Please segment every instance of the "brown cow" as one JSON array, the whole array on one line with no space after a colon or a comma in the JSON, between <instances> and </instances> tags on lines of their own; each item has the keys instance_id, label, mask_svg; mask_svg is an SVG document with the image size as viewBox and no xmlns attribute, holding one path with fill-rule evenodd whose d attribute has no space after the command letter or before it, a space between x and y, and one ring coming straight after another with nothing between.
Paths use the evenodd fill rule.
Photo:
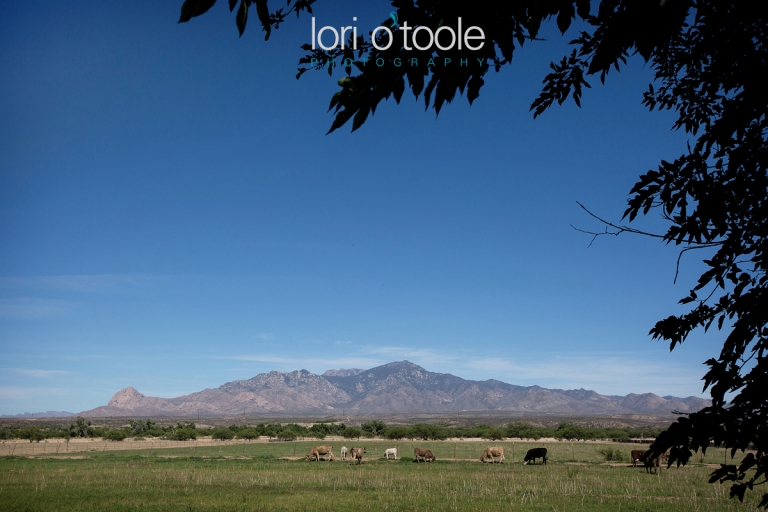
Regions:
<instances>
[{"instance_id":1,"label":"brown cow","mask_svg":"<svg viewBox=\"0 0 768 512\"><path fill-rule=\"evenodd\" d=\"M362 463L363 456L366 452L366 451L365 447L360 448L356 448L352 447L350 451L350 455L352 460L356 460L358 464Z\"/></svg>"},{"instance_id":2,"label":"brown cow","mask_svg":"<svg viewBox=\"0 0 768 512\"><path fill-rule=\"evenodd\" d=\"M659 455L653 456L651 450L646 451L641 460L644 462L647 473L651 473L651 469L655 467L655 473L660 474L663 461L669 457L669 453L664 453Z\"/></svg>"},{"instance_id":3,"label":"brown cow","mask_svg":"<svg viewBox=\"0 0 768 512\"><path fill-rule=\"evenodd\" d=\"M495 462L495 457L499 457L499 463L501 463L505 460L503 447L490 447L485 449L481 457L480 461L485 462L489 460L493 463Z\"/></svg>"},{"instance_id":4,"label":"brown cow","mask_svg":"<svg viewBox=\"0 0 768 512\"><path fill-rule=\"evenodd\" d=\"M312 458L319 462L321 456L326 457L326 460L333 461L334 458L331 445L325 445L321 446L314 446L311 450L305 457L305 461L308 461Z\"/></svg>"},{"instance_id":5,"label":"brown cow","mask_svg":"<svg viewBox=\"0 0 768 512\"><path fill-rule=\"evenodd\" d=\"M643 461L643 455L645 454L645 450L632 450L631 453L631 462L633 467L636 467L636 463L639 461Z\"/></svg>"},{"instance_id":6,"label":"brown cow","mask_svg":"<svg viewBox=\"0 0 768 512\"><path fill-rule=\"evenodd\" d=\"M429 449L415 448L414 450L415 462L419 462L420 457L426 462L436 461L435 457Z\"/></svg>"}]
</instances>

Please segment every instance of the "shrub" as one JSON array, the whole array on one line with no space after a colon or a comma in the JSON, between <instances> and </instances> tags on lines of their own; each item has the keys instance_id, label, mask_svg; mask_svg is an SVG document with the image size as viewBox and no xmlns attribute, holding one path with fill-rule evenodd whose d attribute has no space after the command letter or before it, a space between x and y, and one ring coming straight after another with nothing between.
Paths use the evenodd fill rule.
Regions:
<instances>
[{"instance_id":1,"label":"shrub","mask_svg":"<svg viewBox=\"0 0 768 512\"><path fill-rule=\"evenodd\" d=\"M413 437L419 438L425 440L443 440L449 437L449 430L439 425L429 424L416 424L411 427Z\"/></svg>"},{"instance_id":2,"label":"shrub","mask_svg":"<svg viewBox=\"0 0 768 512\"><path fill-rule=\"evenodd\" d=\"M387 427L383 434L386 439L397 440L412 437L411 428L404 426L394 426L390 427Z\"/></svg>"},{"instance_id":3,"label":"shrub","mask_svg":"<svg viewBox=\"0 0 768 512\"><path fill-rule=\"evenodd\" d=\"M38 442L38 443L46 437L43 431L36 427L28 427L18 431L18 437L21 439L26 439L30 441L30 443L34 442Z\"/></svg>"},{"instance_id":4,"label":"shrub","mask_svg":"<svg viewBox=\"0 0 768 512\"><path fill-rule=\"evenodd\" d=\"M353 427L349 428L346 428L344 431L343 436L348 439L360 438L362 434L362 432L360 429Z\"/></svg>"},{"instance_id":5,"label":"shrub","mask_svg":"<svg viewBox=\"0 0 768 512\"><path fill-rule=\"evenodd\" d=\"M311 433L319 433L323 434L323 437L329 435L342 435L346 427L344 423L333 422L327 421L317 423L313 424L309 429Z\"/></svg>"},{"instance_id":6,"label":"shrub","mask_svg":"<svg viewBox=\"0 0 768 512\"><path fill-rule=\"evenodd\" d=\"M505 433L502 429L498 428L491 428L482 432L481 438L485 439L496 440L500 440L505 437Z\"/></svg>"},{"instance_id":7,"label":"shrub","mask_svg":"<svg viewBox=\"0 0 768 512\"><path fill-rule=\"evenodd\" d=\"M137 420L129 419L129 427L131 431L131 435L138 435L146 433L156 428L156 424L149 419L145 422L141 420Z\"/></svg>"},{"instance_id":8,"label":"shrub","mask_svg":"<svg viewBox=\"0 0 768 512\"><path fill-rule=\"evenodd\" d=\"M256 439L260 436L257 430L252 428L241 429L237 434L236 437L240 439L251 440Z\"/></svg>"},{"instance_id":9,"label":"shrub","mask_svg":"<svg viewBox=\"0 0 768 512\"><path fill-rule=\"evenodd\" d=\"M173 431L165 437L170 440L185 441L192 439L192 440L196 439L196 434L195 430L187 428L178 428Z\"/></svg>"},{"instance_id":10,"label":"shrub","mask_svg":"<svg viewBox=\"0 0 768 512\"><path fill-rule=\"evenodd\" d=\"M386 426L382 421L374 420L369 422L361 424L361 429L363 433L368 434L372 437L379 435L385 430Z\"/></svg>"},{"instance_id":11,"label":"shrub","mask_svg":"<svg viewBox=\"0 0 768 512\"><path fill-rule=\"evenodd\" d=\"M93 437L94 433L91 421L78 416L75 422L70 423L68 429L70 433L70 437Z\"/></svg>"},{"instance_id":12,"label":"shrub","mask_svg":"<svg viewBox=\"0 0 768 512\"><path fill-rule=\"evenodd\" d=\"M582 427L567 423L564 423L559 425L555 432L555 436L558 440L563 439L570 440L585 440L594 436L586 429Z\"/></svg>"},{"instance_id":13,"label":"shrub","mask_svg":"<svg viewBox=\"0 0 768 512\"><path fill-rule=\"evenodd\" d=\"M235 434L230 428L215 428L211 434L213 439L222 440L230 440L234 438Z\"/></svg>"},{"instance_id":14,"label":"shrub","mask_svg":"<svg viewBox=\"0 0 768 512\"><path fill-rule=\"evenodd\" d=\"M97 427L93 428L92 433L92 435L96 437L100 437L104 438L109 431L110 431L109 427L104 426L106 427Z\"/></svg>"},{"instance_id":15,"label":"shrub","mask_svg":"<svg viewBox=\"0 0 768 512\"><path fill-rule=\"evenodd\" d=\"M621 462L625 460L622 452L618 449L605 448L597 451L604 457L604 461L610 461Z\"/></svg>"},{"instance_id":16,"label":"shrub","mask_svg":"<svg viewBox=\"0 0 768 512\"><path fill-rule=\"evenodd\" d=\"M296 432L291 429L285 429L281 431L280 431L277 436L278 440L287 441L291 441L295 440L298 436L297 432Z\"/></svg>"},{"instance_id":17,"label":"shrub","mask_svg":"<svg viewBox=\"0 0 768 512\"><path fill-rule=\"evenodd\" d=\"M529 423L519 422L511 423L507 426L506 433L506 437L513 437L523 439L539 440L542 437L547 437L555 435L547 429L533 426Z\"/></svg>"},{"instance_id":18,"label":"shrub","mask_svg":"<svg viewBox=\"0 0 768 512\"><path fill-rule=\"evenodd\" d=\"M153 428L145 432L145 436L146 435L153 437L161 437L165 435L165 431L159 428Z\"/></svg>"},{"instance_id":19,"label":"shrub","mask_svg":"<svg viewBox=\"0 0 768 512\"><path fill-rule=\"evenodd\" d=\"M111 430L103 434L103 439L111 441L122 441L128 437L126 433L122 430Z\"/></svg>"}]
</instances>

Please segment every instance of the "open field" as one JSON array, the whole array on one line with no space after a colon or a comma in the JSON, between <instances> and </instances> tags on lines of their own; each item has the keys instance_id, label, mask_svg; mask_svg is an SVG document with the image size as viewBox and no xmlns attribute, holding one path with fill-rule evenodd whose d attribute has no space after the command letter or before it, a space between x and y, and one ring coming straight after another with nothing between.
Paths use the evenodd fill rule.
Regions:
<instances>
[{"instance_id":1,"label":"open field","mask_svg":"<svg viewBox=\"0 0 768 512\"><path fill-rule=\"evenodd\" d=\"M204 441L180 443L181 447L109 451L121 443L106 443L106 451L48 452L30 457L0 457L0 500L4 510L243 510L389 510L492 510L507 509L546 510L751 510L757 502L756 494L749 495L744 505L728 498L728 485L706 484L713 464L723 463L723 450L712 448L702 460L697 454L689 467L664 469L660 476L647 474L643 468L631 468L628 463L605 463L598 449L619 449L626 458L637 445L611 443L523 442L492 443L471 441L393 442L364 440L359 442L332 441L337 458L342 446L367 446L365 463L359 467L340 461L304 462L303 456L315 442L262 443L224 442L211 446ZM481 464L478 460L483 448L491 444L506 446L507 464ZM549 465L524 466L521 461L526 449L546 445L550 458ZM439 460L430 464L412 463L414 446L429 447ZM385 448L397 446L403 458L397 461L379 460Z\"/></svg>"}]
</instances>

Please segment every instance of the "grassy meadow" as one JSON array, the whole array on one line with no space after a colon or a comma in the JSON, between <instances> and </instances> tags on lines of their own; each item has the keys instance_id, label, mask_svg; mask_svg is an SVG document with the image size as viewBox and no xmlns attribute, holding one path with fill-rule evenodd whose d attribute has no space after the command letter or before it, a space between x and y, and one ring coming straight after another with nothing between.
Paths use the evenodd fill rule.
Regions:
<instances>
[{"instance_id":1,"label":"grassy meadow","mask_svg":"<svg viewBox=\"0 0 768 512\"><path fill-rule=\"evenodd\" d=\"M563 510L689 510L706 511L753 510L759 497L749 493L745 505L728 498L728 485L706 483L713 464L723 463L723 449L710 449L705 457L695 456L689 467L663 469L661 475L648 475L643 467L632 468L628 463L629 451L639 445L609 443L432 441L428 442L392 442L363 440L359 442L332 442L337 461L305 462L303 456L315 442L251 443L237 441L216 446L191 443L186 447L111 451L107 450L28 457L7 456L0 458L0 510L445 510L487 510L516 509L558 511ZM527 448L547 446L550 460L548 465L523 466L522 459ZM505 445L507 461L504 465L479 463L484 446ZM366 458L360 467L339 460L341 446L366 446ZM413 447L429 447L438 459L432 464L414 464ZM608 448L622 452L626 462L606 462L600 451ZM396 461L381 459L384 449L397 446L402 458Z\"/></svg>"}]
</instances>

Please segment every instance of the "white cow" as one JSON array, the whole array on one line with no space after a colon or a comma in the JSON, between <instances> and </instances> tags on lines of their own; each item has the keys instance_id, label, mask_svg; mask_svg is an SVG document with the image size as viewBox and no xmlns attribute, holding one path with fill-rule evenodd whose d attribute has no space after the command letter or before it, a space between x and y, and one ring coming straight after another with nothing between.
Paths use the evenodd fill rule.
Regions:
<instances>
[{"instance_id":1,"label":"white cow","mask_svg":"<svg viewBox=\"0 0 768 512\"><path fill-rule=\"evenodd\" d=\"M341 449L341 456L342 460L346 460L347 454L348 454L348 450L346 446L342 446Z\"/></svg>"},{"instance_id":2,"label":"white cow","mask_svg":"<svg viewBox=\"0 0 768 512\"><path fill-rule=\"evenodd\" d=\"M397 448L391 448L385 450L384 454L387 460L388 460L389 455L393 455L394 459L397 460Z\"/></svg>"}]
</instances>

